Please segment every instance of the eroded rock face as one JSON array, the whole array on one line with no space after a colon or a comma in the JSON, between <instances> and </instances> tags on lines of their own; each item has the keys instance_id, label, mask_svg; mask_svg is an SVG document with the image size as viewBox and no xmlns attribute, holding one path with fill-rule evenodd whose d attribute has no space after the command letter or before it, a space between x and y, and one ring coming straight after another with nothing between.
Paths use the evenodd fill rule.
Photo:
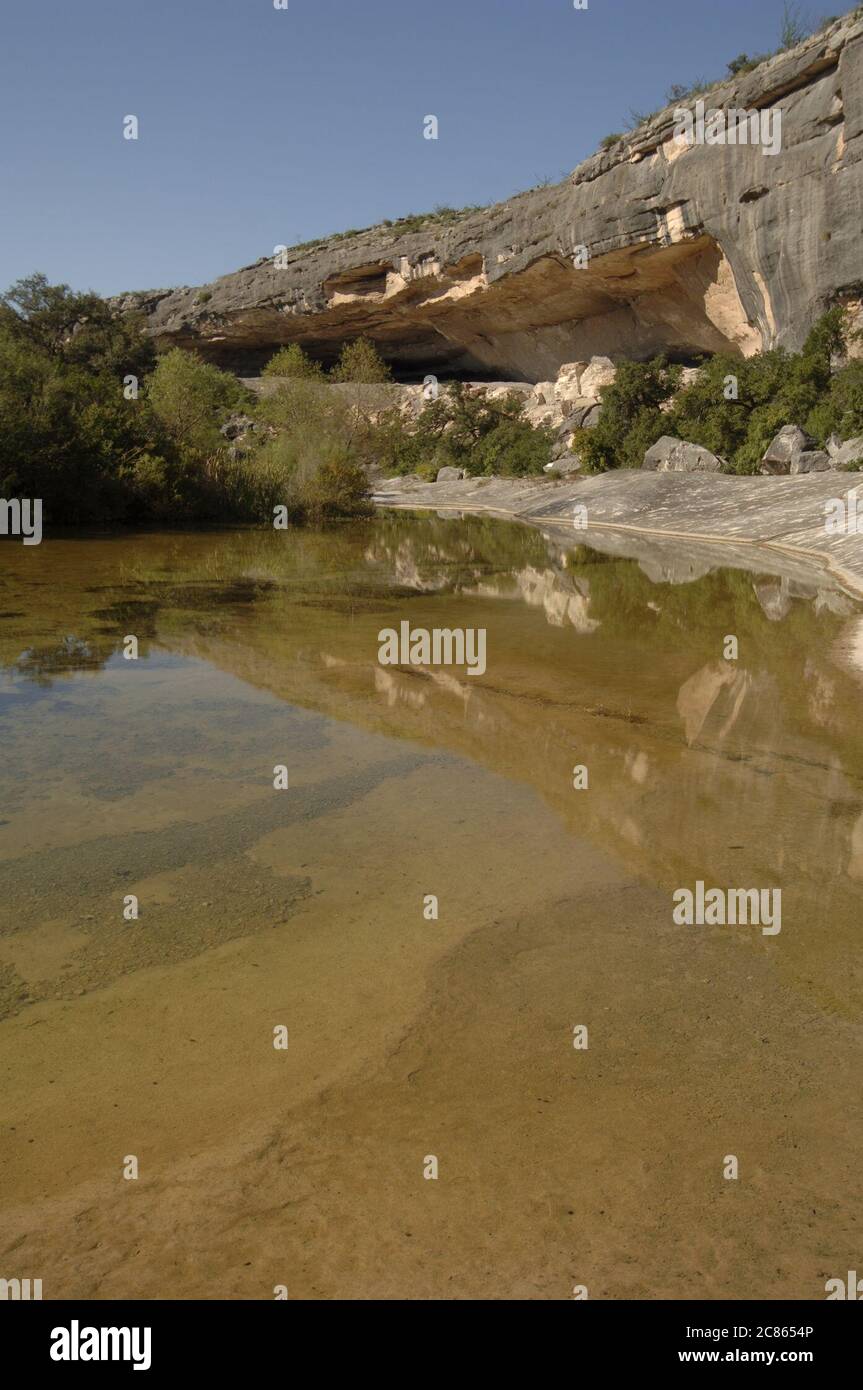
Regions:
<instances>
[{"instance_id":1,"label":"eroded rock face","mask_svg":"<svg viewBox=\"0 0 863 1390\"><path fill-rule=\"evenodd\" d=\"M707 94L708 107L746 110L780 108L782 113L781 151L769 156L760 146L683 144L675 140L675 110L671 106L609 150L592 156L558 186L533 190L491 208L400 234L396 225L285 252L279 269L272 255L198 290L186 289L140 296L152 331L162 342L188 347L233 370L253 375L279 345L296 341L325 363L333 361L345 340L365 333L402 376L425 371L535 381L556 379L561 365L585 363L595 356L646 358L662 350L679 359L720 350L749 354L777 344L798 349L814 319L833 301L859 301L863 203L863 18L838 21L807 42ZM576 268L581 245L590 252L586 268Z\"/></svg>"}]
</instances>

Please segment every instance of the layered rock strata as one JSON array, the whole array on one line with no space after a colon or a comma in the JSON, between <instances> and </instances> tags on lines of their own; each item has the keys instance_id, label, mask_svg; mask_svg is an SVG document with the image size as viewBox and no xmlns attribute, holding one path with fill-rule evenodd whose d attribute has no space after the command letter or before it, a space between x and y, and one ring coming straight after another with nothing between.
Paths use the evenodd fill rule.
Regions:
<instances>
[{"instance_id":1,"label":"layered rock strata","mask_svg":"<svg viewBox=\"0 0 863 1390\"><path fill-rule=\"evenodd\" d=\"M720 349L748 355L778 343L797 350L815 318L832 302L859 303L863 271L860 238L863 213L863 17L849 16L754 70L705 93L707 109L781 113L781 138L775 155L763 145L680 143L671 106L581 165L563 183L532 190L488 209L401 228L397 223L268 256L207 286L122 297L147 311L150 330L160 342L190 348L242 374L254 374L279 345L296 341L324 363L332 363L346 339L367 334L402 377L442 374L542 382L556 378L562 365L598 356L646 358L661 350L682 361Z\"/></svg>"}]
</instances>

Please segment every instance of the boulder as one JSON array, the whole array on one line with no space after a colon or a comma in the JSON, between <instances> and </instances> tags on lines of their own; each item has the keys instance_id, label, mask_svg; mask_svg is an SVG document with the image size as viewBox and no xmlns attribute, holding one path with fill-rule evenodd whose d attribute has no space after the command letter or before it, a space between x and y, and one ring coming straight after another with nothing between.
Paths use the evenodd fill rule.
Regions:
<instances>
[{"instance_id":1,"label":"boulder","mask_svg":"<svg viewBox=\"0 0 863 1390\"><path fill-rule=\"evenodd\" d=\"M835 462L826 451L814 450L808 450L795 455L791 461L790 470L791 475L827 471L836 467Z\"/></svg>"},{"instance_id":2,"label":"boulder","mask_svg":"<svg viewBox=\"0 0 863 1390\"><path fill-rule=\"evenodd\" d=\"M515 382L502 382L487 384L478 382L471 393L480 395L491 401L502 400L508 396L515 395L521 398L526 403L533 394L534 389L530 383L514 381Z\"/></svg>"},{"instance_id":3,"label":"boulder","mask_svg":"<svg viewBox=\"0 0 863 1390\"><path fill-rule=\"evenodd\" d=\"M827 450L831 457L831 467L835 469L842 469L859 462L863 460L863 436L857 436L843 443L834 434L827 444Z\"/></svg>"},{"instance_id":4,"label":"boulder","mask_svg":"<svg viewBox=\"0 0 863 1390\"><path fill-rule=\"evenodd\" d=\"M577 455L567 451L544 466L544 473L552 475L565 475L577 472L583 467L583 460Z\"/></svg>"},{"instance_id":5,"label":"boulder","mask_svg":"<svg viewBox=\"0 0 863 1390\"><path fill-rule=\"evenodd\" d=\"M596 402L588 400L580 402L571 413L566 416L559 429L559 434L570 433L583 427L592 427L598 417L600 408ZM588 418L595 415L596 419L592 419L591 425L584 425Z\"/></svg>"},{"instance_id":6,"label":"boulder","mask_svg":"<svg viewBox=\"0 0 863 1390\"><path fill-rule=\"evenodd\" d=\"M445 466L438 470L436 478L436 482L443 482L458 481L464 479L467 475L465 470L452 466Z\"/></svg>"},{"instance_id":7,"label":"boulder","mask_svg":"<svg viewBox=\"0 0 863 1390\"><path fill-rule=\"evenodd\" d=\"M552 381L537 382L533 389L531 403L535 403L552 407L556 406L556 383Z\"/></svg>"},{"instance_id":8,"label":"boulder","mask_svg":"<svg viewBox=\"0 0 863 1390\"><path fill-rule=\"evenodd\" d=\"M220 427L220 431L225 438L230 441L238 439L249 430L254 430L255 424L252 418L244 414L233 415Z\"/></svg>"},{"instance_id":9,"label":"boulder","mask_svg":"<svg viewBox=\"0 0 863 1390\"><path fill-rule=\"evenodd\" d=\"M618 369L609 357L593 357L585 371L580 375L580 395L598 399L601 388L613 384Z\"/></svg>"},{"instance_id":10,"label":"boulder","mask_svg":"<svg viewBox=\"0 0 863 1390\"><path fill-rule=\"evenodd\" d=\"M583 394L580 385L580 379L588 364L584 362L573 362L564 364L560 368L555 385L555 398L560 408L564 414L570 414Z\"/></svg>"},{"instance_id":11,"label":"boulder","mask_svg":"<svg viewBox=\"0 0 863 1390\"><path fill-rule=\"evenodd\" d=\"M764 474L788 474L793 471L791 465L796 456L814 448L814 441L799 426L787 425L782 428L770 444L762 459L760 471Z\"/></svg>"},{"instance_id":12,"label":"boulder","mask_svg":"<svg viewBox=\"0 0 863 1390\"><path fill-rule=\"evenodd\" d=\"M664 436L646 452L642 467L646 470L662 472L721 472L724 466L723 460L701 446L689 443L670 436Z\"/></svg>"},{"instance_id":13,"label":"boulder","mask_svg":"<svg viewBox=\"0 0 863 1390\"><path fill-rule=\"evenodd\" d=\"M560 410L554 405L550 406L536 401L531 398L523 409L522 416L527 422L535 428L544 427L556 428L561 424Z\"/></svg>"}]
</instances>

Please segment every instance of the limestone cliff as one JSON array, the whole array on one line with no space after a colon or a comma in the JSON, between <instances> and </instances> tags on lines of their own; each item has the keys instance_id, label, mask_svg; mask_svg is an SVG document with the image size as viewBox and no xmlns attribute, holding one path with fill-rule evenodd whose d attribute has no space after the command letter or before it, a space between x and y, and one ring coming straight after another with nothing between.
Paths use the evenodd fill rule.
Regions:
<instances>
[{"instance_id":1,"label":"limestone cliff","mask_svg":"<svg viewBox=\"0 0 863 1390\"><path fill-rule=\"evenodd\" d=\"M255 373L279 344L296 341L324 362L332 361L345 339L365 333L401 375L430 372L537 381L555 377L561 364L598 355L646 357L664 349L680 361L705 351L730 350L746 354L778 344L797 349L818 313L834 301L860 301L863 266L863 16L847 16L797 47L704 94L709 108L782 111L781 151L771 156L760 146L683 144L674 139L675 111L670 106L615 145L585 161L561 184L527 192L498 205L400 233L398 223L289 251L278 269L272 255L204 287L139 297L159 341L190 348L241 373ZM574 264L580 246L589 252L586 268Z\"/></svg>"}]
</instances>

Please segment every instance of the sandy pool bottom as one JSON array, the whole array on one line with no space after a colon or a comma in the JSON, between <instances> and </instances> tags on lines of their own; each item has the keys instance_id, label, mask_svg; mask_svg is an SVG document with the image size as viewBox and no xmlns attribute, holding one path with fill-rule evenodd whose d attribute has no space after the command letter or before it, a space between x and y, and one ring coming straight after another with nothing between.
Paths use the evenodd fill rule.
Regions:
<instances>
[{"instance_id":1,"label":"sandy pool bottom","mask_svg":"<svg viewBox=\"0 0 863 1390\"><path fill-rule=\"evenodd\" d=\"M46 1298L272 1298L278 1284L300 1299L566 1299L579 1284L594 1298L813 1298L833 1272L855 1267L855 1230L846 1216L859 1192L859 1167L849 1119L855 1088L840 1021L812 1011L776 979L767 955L744 934L672 926L667 895L635 881L597 851L574 840L535 794L462 760L403 746L397 759L385 739L349 732L356 785L317 797L314 813L260 834L218 866L226 888L244 892L246 935L211 945L192 958L145 965L79 997L38 1001L0 1024L4 1083L2 1256L6 1276L42 1277ZM206 908L207 835L195 860L146 880L168 944L178 922L185 938L206 932L216 903ZM281 921L253 886L290 883L292 911ZM437 922L422 915L428 892L440 898ZM728 1154L740 1160L739 1181L722 1177ZM288 1027L288 1050L273 1049L273 1028ZM588 1026L588 1050L573 1048L573 1028ZM138 1158L138 1180L122 1176L128 1155ZM423 1177L431 1155L439 1161L436 1181Z\"/></svg>"}]
</instances>

